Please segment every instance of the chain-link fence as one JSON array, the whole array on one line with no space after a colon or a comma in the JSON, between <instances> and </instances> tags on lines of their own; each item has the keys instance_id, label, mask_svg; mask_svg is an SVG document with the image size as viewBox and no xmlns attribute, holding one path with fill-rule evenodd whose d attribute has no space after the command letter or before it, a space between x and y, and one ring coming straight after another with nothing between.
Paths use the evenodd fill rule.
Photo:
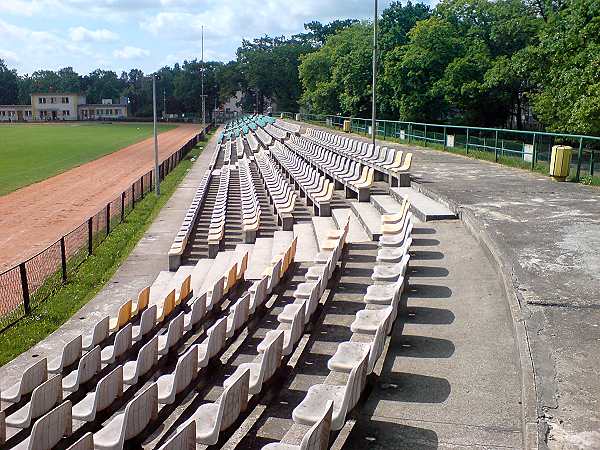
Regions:
<instances>
[{"instance_id":1,"label":"chain-link fence","mask_svg":"<svg viewBox=\"0 0 600 450\"><path fill-rule=\"evenodd\" d=\"M114 227L123 222L139 201L153 188L154 176L153 171L149 171L141 177L94 215L76 228L33 257L0 274L0 331L5 329L32 311L38 305L47 299L63 285L106 238ZM198 142L202 134L198 134L189 140L185 145L165 159L159 166L159 180L163 180Z\"/></svg>"}]
</instances>

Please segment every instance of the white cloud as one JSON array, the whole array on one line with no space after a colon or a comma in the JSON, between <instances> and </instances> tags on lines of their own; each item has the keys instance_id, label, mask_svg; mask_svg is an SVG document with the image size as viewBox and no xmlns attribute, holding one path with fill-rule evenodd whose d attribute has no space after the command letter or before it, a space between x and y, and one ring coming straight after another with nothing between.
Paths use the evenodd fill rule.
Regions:
<instances>
[{"instance_id":1,"label":"white cloud","mask_svg":"<svg viewBox=\"0 0 600 450\"><path fill-rule=\"evenodd\" d=\"M148 50L136 47L130 46L125 46L124 48L118 49L113 52L113 56L118 59L122 59L126 60L142 58L150 55L150 52Z\"/></svg>"},{"instance_id":2,"label":"white cloud","mask_svg":"<svg viewBox=\"0 0 600 450\"><path fill-rule=\"evenodd\" d=\"M104 29L90 30L82 26L77 26L79 27L70 28L69 33L71 40L78 42L90 41L95 42L107 42L114 41L118 39L118 35L110 30Z\"/></svg>"},{"instance_id":3,"label":"white cloud","mask_svg":"<svg viewBox=\"0 0 600 450\"><path fill-rule=\"evenodd\" d=\"M21 61L20 60L16 53L12 51L0 49L0 59L2 59L8 62L15 63L13 64L17 64Z\"/></svg>"}]
</instances>

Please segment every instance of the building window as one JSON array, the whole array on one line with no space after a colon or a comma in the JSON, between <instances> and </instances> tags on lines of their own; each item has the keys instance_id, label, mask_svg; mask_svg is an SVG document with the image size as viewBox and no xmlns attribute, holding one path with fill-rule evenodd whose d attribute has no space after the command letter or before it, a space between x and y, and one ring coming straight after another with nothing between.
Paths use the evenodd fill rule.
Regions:
<instances>
[{"instance_id":1,"label":"building window","mask_svg":"<svg viewBox=\"0 0 600 450\"><path fill-rule=\"evenodd\" d=\"M70 115L70 111L68 110L63 110L63 116L68 116Z\"/></svg>"},{"instance_id":2,"label":"building window","mask_svg":"<svg viewBox=\"0 0 600 450\"><path fill-rule=\"evenodd\" d=\"M51 99L50 103L53 104L56 102L56 98L55 97L51 97L50 101Z\"/></svg>"},{"instance_id":3,"label":"building window","mask_svg":"<svg viewBox=\"0 0 600 450\"><path fill-rule=\"evenodd\" d=\"M45 97L41 97L38 99L39 103L40 104L46 104L47 100Z\"/></svg>"}]
</instances>

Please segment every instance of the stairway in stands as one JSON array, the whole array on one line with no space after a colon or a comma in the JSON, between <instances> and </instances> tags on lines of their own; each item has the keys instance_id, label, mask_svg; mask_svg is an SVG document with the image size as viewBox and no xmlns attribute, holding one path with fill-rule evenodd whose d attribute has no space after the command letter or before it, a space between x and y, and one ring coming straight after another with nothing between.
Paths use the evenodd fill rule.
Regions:
<instances>
[{"instance_id":1,"label":"stairway in stands","mask_svg":"<svg viewBox=\"0 0 600 450\"><path fill-rule=\"evenodd\" d=\"M184 265L194 265L201 259L208 258L208 249L207 240L209 227L219 185L219 176L213 176L201 212L198 217L193 229L182 259Z\"/></svg>"},{"instance_id":2,"label":"stairway in stands","mask_svg":"<svg viewBox=\"0 0 600 450\"><path fill-rule=\"evenodd\" d=\"M224 238L224 250L231 250L235 249L236 245L243 242L243 238L241 230L242 218L242 213L241 196L239 180L239 174L238 170L230 170L230 179L228 192Z\"/></svg>"},{"instance_id":3,"label":"stairway in stands","mask_svg":"<svg viewBox=\"0 0 600 450\"><path fill-rule=\"evenodd\" d=\"M273 213L273 209L269 202L268 195L257 169L255 162L250 162L250 169L252 178L259 201L261 210L260 223L258 237L273 237L275 232L278 228L277 223L277 218Z\"/></svg>"}]
</instances>

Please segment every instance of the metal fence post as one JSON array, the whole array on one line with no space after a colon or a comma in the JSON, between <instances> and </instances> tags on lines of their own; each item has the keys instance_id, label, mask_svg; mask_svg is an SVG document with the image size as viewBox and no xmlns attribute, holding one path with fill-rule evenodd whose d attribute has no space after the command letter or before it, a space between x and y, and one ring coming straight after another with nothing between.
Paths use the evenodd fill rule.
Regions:
<instances>
[{"instance_id":1,"label":"metal fence post","mask_svg":"<svg viewBox=\"0 0 600 450\"><path fill-rule=\"evenodd\" d=\"M495 142L494 146L495 154L495 162L498 162L498 130L496 130L495 135Z\"/></svg>"},{"instance_id":2,"label":"metal fence post","mask_svg":"<svg viewBox=\"0 0 600 450\"><path fill-rule=\"evenodd\" d=\"M576 169L575 181L578 182L580 181L580 174L582 158L583 150L583 138L580 138L579 145L578 153L578 157Z\"/></svg>"},{"instance_id":3,"label":"metal fence post","mask_svg":"<svg viewBox=\"0 0 600 450\"><path fill-rule=\"evenodd\" d=\"M150 171L150 184L149 182L150 187L153 187L153 173L154 172Z\"/></svg>"},{"instance_id":4,"label":"metal fence post","mask_svg":"<svg viewBox=\"0 0 600 450\"><path fill-rule=\"evenodd\" d=\"M424 146L427 146L427 124L425 124L424 127Z\"/></svg>"},{"instance_id":5,"label":"metal fence post","mask_svg":"<svg viewBox=\"0 0 600 450\"><path fill-rule=\"evenodd\" d=\"M443 130L443 148L445 152L447 149L447 129L444 125Z\"/></svg>"},{"instance_id":6,"label":"metal fence post","mask_svg":"<svg viewBox=\"0 0 600 450\"><path fill-rule=\"evenodd\" d=\"M88 256L91 256L93 251L93 217L88 218Z\"/></svg>"},{"instance_id":7,"label":"metal fence post","mask_svg":"<svg viewBox=\"0 0 600 450\"><path fill-rule=\"evenodd\" d=\"M536 161L536 145L535 147L536 141L536 133L534 133L533 136L532 147L532 151L531 170L532 171L534 170Z\"/></svg>"},{"instance_id":8,"label":"metal fence post","mask_svg":"<svg viewBox=\"0 0 600 450\"><path fill-rule=\"evenodd\" d=\"M590 154L590 162L589 171L589 175L592 176L594 175L594 150L592 147Z\"/></svg>"},{"instance_id":9,"label":"metal fence post","mask_svg":"<svg viewBox=\"0 0 600 450\"><path fill-rule=\"evenodd\" d=\"M106 235L108 236L110 232L110 203L108 203L106 207Z\"/></svg>"},{"instance_id":10,"label":"metal fence post","mask_svg":"<svg viewBox=\"0 0 600 450\"><path fill-rule=\"evenodd\" d=\"M120 219L121 223L124 222L125 210L125 192L122 192L121 195L121 217Z\"/></svg>"},{"instance_id":11,"label":"metal fence post","mask_svg":"<svg viewBox=\"0 0 600 450\"><path fill-rule=\"evenodd\" d=\"M64 235L60 240L61 261L62 269L62 279L63 283L67 283L67 268L66 253Z\"/></svg>"},{"instance_id":12,"label":"metal fence post","mask_svg":"<svg viewBox=\"0 0 600 450\"><path fill-rule=\"evenodd\" d=\"M469 128L467 128L466 131L466 142L465 147L466 153L468 156L469 146Z\"/></svg>"},{"instance_id":13,"label":"metal fence post","mask_svg":"<svg viewBox=\"0 0 600 450\"><path fill-rule=\"evenodd\" d=\"M30 303L30 295L28 285L26 267L24 262L19 265L20 271L21 280L23 296L23 301L25 314L29 314L31 312Z\"/></svg>"},{"instance_id":14,"label":"metal fence post","mask_svg":"<svg viewBox=\"0 0 600 450\"><path fill-rule=\"evenodd\" d=\"M132 185L132 209L136 208L135 207L135 181Z\"/></svg>"},{"instance_id":15,"label":"metal fence post","mask_svg":"<svg viewBox=\"0 0 600 450\"><path fill-rule=\"evenodd\" d=\"M411 143L411 138L412 124L409 123L408 126L408 142Z\"/></svg>"}]
</instances>

